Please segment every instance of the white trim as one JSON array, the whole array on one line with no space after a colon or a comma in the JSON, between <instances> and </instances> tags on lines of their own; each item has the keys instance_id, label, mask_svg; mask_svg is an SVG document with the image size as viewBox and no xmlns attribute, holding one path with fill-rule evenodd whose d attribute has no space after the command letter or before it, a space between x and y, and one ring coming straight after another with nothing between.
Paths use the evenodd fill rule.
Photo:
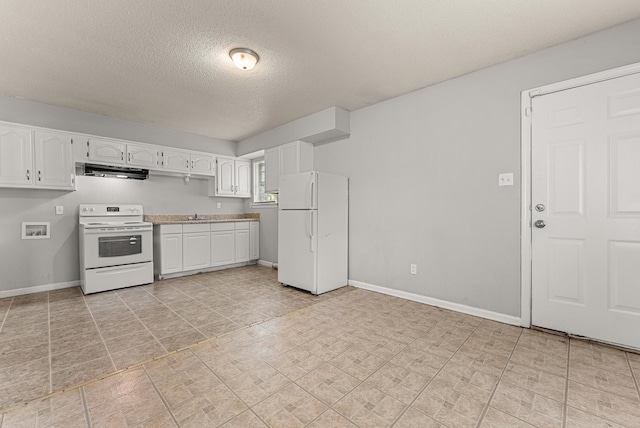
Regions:
<instances>
[{"instance_id":1,"label":"white trim","mask_svg":"<svg viewBox=\"0 0 640 428\"><path fill-rule=\"evenodd\" d=\"M460 304L416 294L353 280L349 279L348 285L396 297L450 310L491 320L517 326L521 326L521 318L514 316L495 312Z\"/></svg>"},{"instance_id":2,"label":"white trim","mask_svg":"<svg viewBox=\"0 0 640 428\"><path fill-rule=\"evenodd\" d=\"M522 326L530 327L532 316L532 274L531 229L530 225L531 211L531 152L532 146L531 131L533 111L527 116L527 108L531 107L533 97L540 96L556 92L575 88L630 75L640 73L640 63L620 67L555 83L528 90L522 91L521 96L521 222L521 310Z\"/></svg>"},{"instance_id":3,"label":"white trim","mask_svg":"<svg viewBox=\"0 0 640 428\"><path fill-rule=\"evenodd\" d=\"M55 290L80 286L80 280L75 280L73 281L40 285L31 287L27 287L9 290L0 290L0 298L4 298L17 296Z\"/></svg>"},{"instance_id":4,"label":"white trim","mask_svg":"<svg viewBox=\"0 0 640 428\"><path fill-rule=\"evenodd\" d=\"M274 266L277 267L277 264L278 263L274 262L263 260L262 261L261 259L257 261L258 266L259 265L273 268Z\"/></svg>"}]
</instances>

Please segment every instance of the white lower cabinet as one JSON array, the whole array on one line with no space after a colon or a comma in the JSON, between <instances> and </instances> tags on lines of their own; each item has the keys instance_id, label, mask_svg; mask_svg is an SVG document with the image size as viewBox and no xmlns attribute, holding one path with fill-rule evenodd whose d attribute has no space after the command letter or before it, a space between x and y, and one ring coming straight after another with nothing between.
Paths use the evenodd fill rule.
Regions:
<instances>
[{"instance_id":1,"label":"white lower cabinet","mask_svg":"<svg viewBox=\"0 0 640 428\"><path fill-rule=\"evenodd\" d=\"M211 266L221 266L236 263L235 252L235 223L211 223Z\"/></svg>"},{"instance_id":2,"label":"white lower cabinet","mask_svg":"<svg viewBox=\"0 0 640 428\"><path fill-rule=\"evenodd\" d=\"M156 271L161 275L175 273L183 271L183 244L182 225L158 225L154 227L154 259Z\"/></svg>"},{"instance_id":3,"label":"white lower cabinet","mask_svg":"<svg viewBox=\"0 0 640 428\"><path fill-rule=\"evenodd\" d=\"M249 244L250 252L250 257L249 255L250 260L259 260L259 222L253 220L250 224L250 246Z\"/></svg>"},{"instance_id":4,"label":"white lower cabinet","mask_svg":"<svg viewBox=\"0 0 640 428\"><path fill-rule=\"evenodd\" d=\"M185 271L210 267L210 260L211 236L209 228L209 224L183 224L183 269Z\"/></svg>"},{"instance_id":5,"label":"white lower cabinet","mask_svg":"<svg viewBox=\"0 0 640 428\"><path fill-rule=\"evenodd\" d=\"M165 275L225 266L248 262L259 258L258 241L259 225L258 221L246 222L238 222L156 225L154 229L154 258L156 269L156 275L161 278Z\"/></svg>"},{"instance_id":6,"label":"white lower cabinet","mask_svg":"<svg viewBox=\"0 0 640 428\"><path fill-rule=\"evenodd\" d=\"M235 235L235 239L236 247L235 256L236 262L246 262L250 260L250 224L247 222L243 223L236 223Z\"/></svg>"}]
</instances>

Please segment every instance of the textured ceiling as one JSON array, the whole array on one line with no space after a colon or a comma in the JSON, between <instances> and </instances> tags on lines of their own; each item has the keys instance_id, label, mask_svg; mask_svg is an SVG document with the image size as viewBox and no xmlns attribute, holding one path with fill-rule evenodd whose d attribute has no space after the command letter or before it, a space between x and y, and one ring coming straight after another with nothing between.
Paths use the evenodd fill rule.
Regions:
<instances>
[{"instance_id":1,"label":"textured ceiling","mask_svg":"<svg viewBox=\"0 0 640 428\"><path fill-rule=\"evenodd\" d=\"M364 1L278 0L0 0L0 93L74 109L230 140L239 140L334 105L353 110L640 17L640 0L368 0ZM261 59L255 69L246 73L234 67L227 53L234 47L248 47L259 53Z\"/></svg>"}]
</instances>

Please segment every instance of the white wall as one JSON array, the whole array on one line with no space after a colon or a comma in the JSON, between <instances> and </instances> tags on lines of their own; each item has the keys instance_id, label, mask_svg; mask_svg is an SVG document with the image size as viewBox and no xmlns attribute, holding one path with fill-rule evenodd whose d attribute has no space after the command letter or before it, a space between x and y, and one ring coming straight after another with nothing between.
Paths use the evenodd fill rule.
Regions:
<instances>
[{"instance_id":1,"label":"white wall","mask_svg":"<svg viewBox=\"0 0 640 428\"><path fill-rule=\"evenodd\" d=\"M78 245L78 206L82 203L141 203L146 214L231 214L244 212L244 200L231 198L208 198L208 179L192 178L188 184L179 176L163 176L151 173L149 180L140 181L78 176L76 192L0 188L0 291L71 282L79 280ZM0 120L27 124L85 133L229 155L235 155L235 143L76 111L27 101L0 97ZM51 222L51 238L43 240L20 240L22 221L40 221ZM64 206L64 215L55 215L55 205ZM221 209L216 208L217 201L223 205Z\"/></svg>"},{"instance_id":2,"label":"white wall","mask_svg":"<svg viewBox=\"0 0 640 428\"><path fill-rule=\"evenodd\" d=\"M520 314L520 190L520 91L530 88L640 61L640 20L630 23L368 107L351 113L351 135L349 139L315 147L314 151L315 169L350 176L350 225L349 278L355 280L514 316ZM497 174L504 172L515 172L515 187L497 187ZM410 275L410 263L418 264L418 275Z\"/></svg>"}]
</instances>

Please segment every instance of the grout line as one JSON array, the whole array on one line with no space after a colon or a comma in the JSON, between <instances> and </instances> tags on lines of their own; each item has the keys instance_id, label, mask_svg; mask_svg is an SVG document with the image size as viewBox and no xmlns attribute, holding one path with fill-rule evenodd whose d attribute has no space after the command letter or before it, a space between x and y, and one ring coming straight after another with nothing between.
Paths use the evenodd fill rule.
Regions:
<instances>
[{"instance_id":1,"label":"grout line","mask_svg":"<svg viewBox=\"0 0 640 428\"><path fill-rule=\"evenodd\" d=\"M569 383L569 379L571 354L571 350L572 346L571 343L573 339L568 336L567 347L567 366L565 380L565 386L563 407L562 422L562 428L566 427L567 419L568 397Z\"/></svg>"},{"instance_id":2,"label":"grout line","mask_svg":"<svg viewBox=\"0 0 640 428\"><path fill-rule=\"evenodd\" d=\"M520 333L512 349L505 365L500 376L499 377L497 382L491 393L476 425L476 427L480 427L489 409L491 401L492 401L495 394L505 373L517 346L519 341L522 336L523 328L520 328ZM516 418L514 415L509 415L512 416Z\"/></svg>"},{"instance_id":3,"label":"grout line","mask_svg":"<svg viewBox=\"0 0 640 428\"><path fill-rule=\"evenodd\" d=\"M153 380L149 374L144 366L141 366L141 368L147 377L153 388L171 417L177 427L181 427L180 426L168 403L157 388ZM148 420L163 412L160 412L147 419ZM138 425L143 425L144 421L143 422Z\"/></svg>"},{"instance_id":4,"label":"grout line","mask_svg":"<svg viewBox=\"0 0 640 428\"><path fill-rule=\"evenodd\" d=\"M631 363L628 352L625 352L625 356L631 373L631 375L634 381L638 395L639 399L640 397L640 384L638 379L631 364Z\"/></svg>"},{"instance_id":5,"label":"grout line","mask_svg":"<svg viewBox=\"0 0 640 428\"><path fill-rule=\"evenodd\" d=\"M48 320L47 324L48 330L48 346L49 378L49 388L48 392L51 393L53 392L53 387L52 376L53 372L52 367L52 351L51 328L51 315L50 294L51 293L47 292L47 304Z\"/></svg>"},{"instance_id":6,"label":"grout line","mask_svg":"<svg viewBox=\"0 0 640 428\"><path fill-rule=\"evenodd\" d=\"M13 296L10 301L9 306L6 311L3 318L1 323L0 324L0 333L3 331L4 325L8 316L9 312L11 309L13 305L14 301L15 298Z\"/></svg>"},{"instance_id":7,"label":"grout line","mask_svg":"<svg viewBox=\"0 0 640 428\"><path fill-rule=\"evenodd\" d=\"M117 370L117 368L111 356L101 331L96 321L90 306L87 303L84 292L81 292L82 299L85 306L89 312L100 337L100 338L108 356L112 364L113 368Z\"/></svg>"},{"instance_id":8,"label":"grout line","mask_svg":"<svg viewBox=\"0 0 640 428\"><path fill-rule=\"evenodd\" d=\"M84 388L82 385L79 389L81 396L81 402L82 400L87 426L88 428L92 428L92 424L86 399L85 395Z\"/></svg>"}]
</instances>

